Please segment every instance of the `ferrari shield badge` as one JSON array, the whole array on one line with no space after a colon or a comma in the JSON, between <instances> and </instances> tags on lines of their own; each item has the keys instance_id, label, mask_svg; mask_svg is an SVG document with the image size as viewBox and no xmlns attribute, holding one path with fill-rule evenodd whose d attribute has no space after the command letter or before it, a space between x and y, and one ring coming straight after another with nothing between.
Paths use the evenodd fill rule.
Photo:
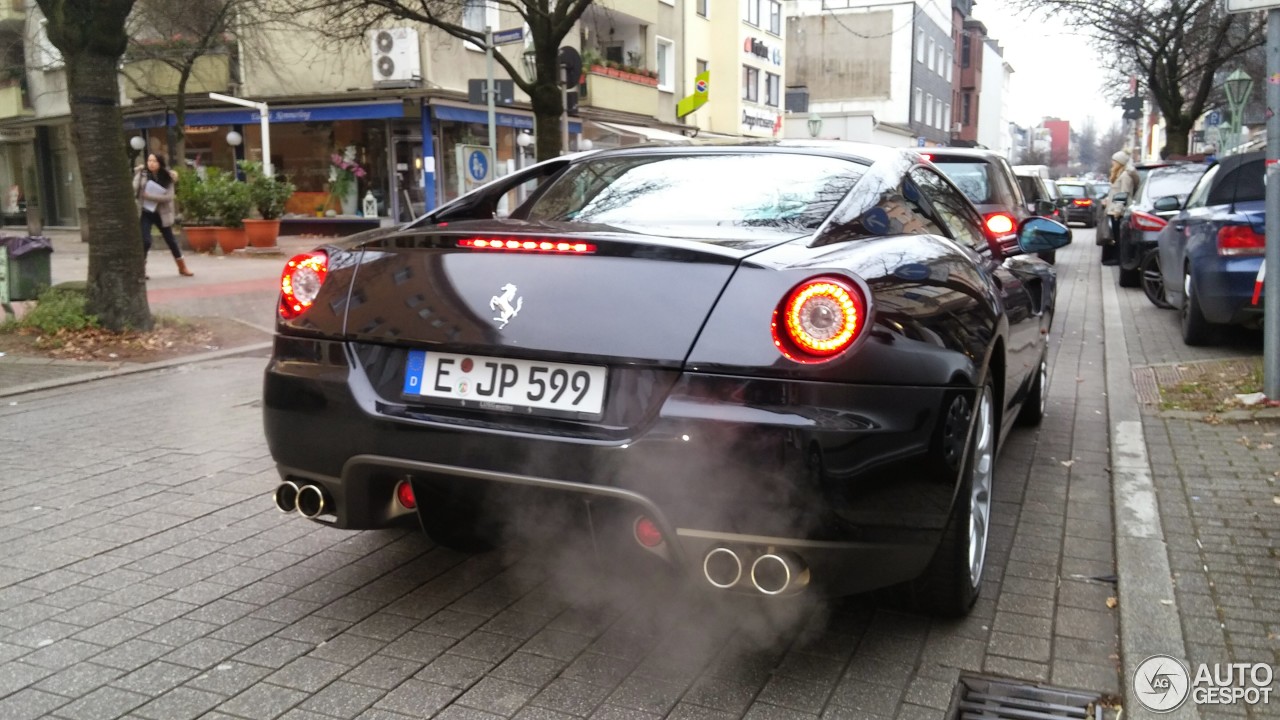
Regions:
<instances>
[{"instance_id":1,"label":"ferrari shield badge","mask_svg":"<svg viewBox=\"0 0 1280 720\"><path fill-rule=\"evenodd\" d=\"M507 283L501 289L501 294L493 296L489 303L490 309L499 314L492 319L497 323L500 330L504 328L510 321L516 317L522 306L522 297L517 296L517 287L513 284Z\"/></svg>"}]
</instances>

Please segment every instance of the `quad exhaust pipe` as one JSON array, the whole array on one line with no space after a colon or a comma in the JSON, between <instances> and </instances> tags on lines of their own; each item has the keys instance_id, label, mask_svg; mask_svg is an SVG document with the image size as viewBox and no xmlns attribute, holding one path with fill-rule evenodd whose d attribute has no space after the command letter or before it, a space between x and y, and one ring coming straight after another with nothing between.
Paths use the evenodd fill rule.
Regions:
<instances>
[{"instance_id":1,"label":"quad exhaust pipe","mask_svg":"<svg viewBox=\"0 0 1280 720\"><path fill-rule=\"evenodd\" d=\"M333 506L332 501L324 490L318 485L310 484L299 487L296 483L288 480L278 485L274 493L273 498L277 508L283 512L290 512L295 510L305 518L314 519L323 514Z\"/></svg>"},{"instance_id":2,"label":"quad exhaust pipe","mask_svg":"<svg viewBox=\"0 0 1280 720\"><path fill-rule=\"evenodd\" d=\"M807 586L810 580L810 570L800 558L793 553L775 550L771 548L744 552L748 557L729 547L717 546L704 555L703 568L704 578L713 586L719 589L728 589L742 584L745 573L749 585L763 595L774 596L798 592ZM751 563L747 569L746 560Z\"/></svg>"}]
</instances>

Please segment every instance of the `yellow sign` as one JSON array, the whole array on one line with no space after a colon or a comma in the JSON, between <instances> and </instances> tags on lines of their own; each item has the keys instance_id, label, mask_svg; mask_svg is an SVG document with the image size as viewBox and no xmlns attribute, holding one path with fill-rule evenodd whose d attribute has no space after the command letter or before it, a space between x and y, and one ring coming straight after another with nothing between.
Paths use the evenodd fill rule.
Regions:
<instances>
[{"instance_id":1,"label":"yellow sign","mask_svg":"<svg viewBox=\"0 0 1280 720\"><path fill-rule=\"evenodd\" d=\"M683 118L697 110L709 100L709 83L710 71L708 70L697 75L695 81L695 93L680 100L677 105L677 117Z\"/></svg>"}]
</instances>

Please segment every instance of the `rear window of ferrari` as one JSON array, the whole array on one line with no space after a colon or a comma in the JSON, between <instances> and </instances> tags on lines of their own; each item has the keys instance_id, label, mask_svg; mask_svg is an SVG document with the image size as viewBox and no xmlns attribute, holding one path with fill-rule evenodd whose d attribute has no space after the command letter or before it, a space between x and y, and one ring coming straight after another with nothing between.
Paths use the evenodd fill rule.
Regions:
<instances>
[{"instance_id":1,"label":"rear window of ferrari","mask_svg":"<svg viewBox=\"0 0 1280 720\"><path fill-rule=\"evenodd\" d=\"M599 158L575 164L520 211L527 220L603 224L635 228L678 227L764 228L786 230L816 230L864 174L866 166L845 159L803 154L771 153L650 155Z\"/></svg>"}]
</instances>

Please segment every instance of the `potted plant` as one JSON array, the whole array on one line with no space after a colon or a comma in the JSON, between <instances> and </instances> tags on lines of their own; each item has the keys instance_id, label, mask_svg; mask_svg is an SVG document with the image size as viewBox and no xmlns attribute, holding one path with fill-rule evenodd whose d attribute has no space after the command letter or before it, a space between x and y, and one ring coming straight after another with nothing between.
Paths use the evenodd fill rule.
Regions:
<instances>
[{"instance_id":1,"label":"potted plant","mask_svg":"<svg viewBox=\"0 0 1280 720\"><path fill-rule=\"evenodd\" d=\"M216 246L215 211L211 202L207 184L194 169L184 168L178 171L179 176L175 189L175 196L179 212L182 216L182 226L187 242L193 252L209 252Z\"/></svg>"},{"instance_id":2,"label":"potted plant","mask_svg":"<svg viewBox=\"0 0 1280 720\"><path fill-rule=\"evenodd\" d=\"M320 203L315 206L315 217L324 217L325 215L326 203Z\"/></svg>"},{"instance_id":3,"label":"potted plant","mask_svg":"<svg viewBox=\"0 0 1280 720\"><path fill-rule=\"evenodd\" d=\"M261 163L249 162L241 162L241 168L245 172L252 202L260 217L259 219L247 218L243 221L245 226L249 245L255 247L274 247L279 235L280 219L284 212L285 205L296 189L292 183L267 176L263 171Z\"/></svg>"},{"instance_id":4,"label":"potted plant","mask_svg":"<svg viewBox=\"0 0 1280 720\"><path fill-rule=\"evenodd\" d=\"M210 168L204 181L217 225L216 232L217 242L225 255L247 246L247 237L244 226L244 221L249 215L253 206L249 185L238 181L235 176L215 168Z\"/></svg>"}]
</instances>

